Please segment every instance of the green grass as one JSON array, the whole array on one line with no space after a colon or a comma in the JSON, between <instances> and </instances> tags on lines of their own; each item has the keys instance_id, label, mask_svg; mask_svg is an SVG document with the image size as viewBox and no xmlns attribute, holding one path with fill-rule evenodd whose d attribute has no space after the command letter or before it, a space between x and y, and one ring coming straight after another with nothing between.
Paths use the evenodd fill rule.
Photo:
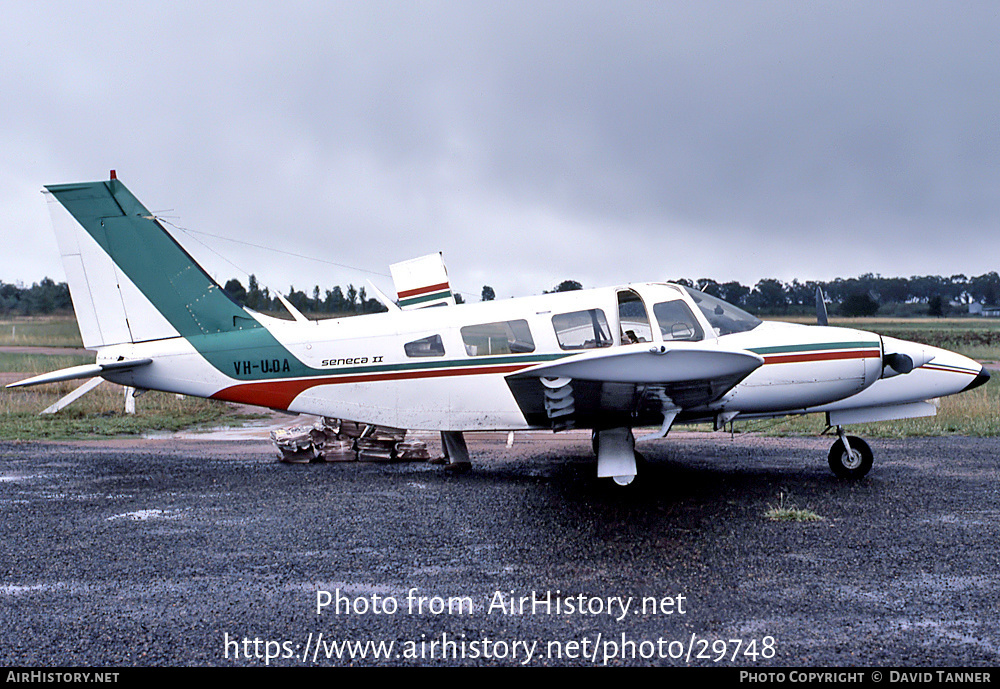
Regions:
<instances>
[{"instance_id":1,"label":"green grass","mask_svg":"<svg viewBox=\"0 0 1000 689\"><path fill-rule=\"evenodd\" d=\"M63 410L53 415L40 416L37 412L24 412L4 415L0 423L0 440L53 440L88 439L127 436L139 436L154 432L173 432L195 428L237 424L257 417L246 415L237 415L223 408L222 403L208 404L204 406L191 406L174 411L159 409L144 409L133 415L109 411L97 415L81 413L75 410Z\"/></svg>"},{"instance_id":2,"label":"green grass","mask_svg":"<svg viewBox=\"0 0 1000 689\"><path fill-rule=\"evenodd\" d=\"M22 388L0 389L0 440L72 439L138 435L159 431L175 431L206 426L237 425L263 415L238 411L236 406L223 402L150 391L136 398L136 414L124 414L124 388L107 381L55 414L39 415L42 411L79 386L84 381L69 381L60 383ZM93 355L47 355L0 352L0 370L22 374L26 376L95 361Z\"/></svg>"},{"instance_id":3,"label":"green grass","mask_svg":"<svg viewBox=\"0 0 1000 689\"><path fill-rule=\"evenodd\" d=\"M0 320L0 346L35 346L58 347L82 347L82 341L75 317L71 315L13 318Z\"/></svg>"},{"instance_id":4,"label":"green grass","mask_svg":"<svg viewBox=\"0 0 1000 689\"><path fill-rule=\"evenodd\" d=\"M0 352L0 371L4 372L33 374L86 364L93 364L95 360L95 355L86 353L78 354L52 355L12 352Z\"/></svg>"},{"instance_id":5,"label":"green grass","mask_svg":"<svg viewBox=\"0 0 1000 689\"><path fill-rule=\"evenodd\" d=\"M0 440L74 439L140 435L152 432L170 432L208 426L237 425L262 415L241 413L228 403L149 391L136 399L136 414L124 414L124 388L106 382L55 414L40 415L41 411L72 389L72 385L43 386L3 391L0 401ZM56 391L39 389L57 387Z\"/></svg>"},{"instance_id":6,"label":"green grass","mask_svg":"<svg viewBox=\"0 0 1000 689\"><path fill-rule=\"evenodd\" d=\"M787 497L785 493L779 493L779 501L777 505L768 505L769 509L765 512L764 516L771 521L794 522L810 522L823 521L824 517L820 516L812 510L800 508L790 503L786 503L785 498Z\"/></svg>"},{"instance_id":7,"label":"green grass","mask_svg":"<svg viewBox=\"0 0 1000 689\"><path fill-rule=\"evenodd\" d=\"M170 432L207 426L236 425L263 415L237 411L237 407L228 403L156 392L145 393L136 399L136 414L124 414L124 388L109 382L104 383L55 414L40 415L41 411L80 385L82 380L26 388L0 389L0 440L74 439L140 435L152 432ZM45 317L0 320L0 346L19 346L80 348L82 343L75 318L71 315ZM73 354L55 355L0 351L0 371L31 375L94 362L94 354Z\"/></svg>"}]
</instances>

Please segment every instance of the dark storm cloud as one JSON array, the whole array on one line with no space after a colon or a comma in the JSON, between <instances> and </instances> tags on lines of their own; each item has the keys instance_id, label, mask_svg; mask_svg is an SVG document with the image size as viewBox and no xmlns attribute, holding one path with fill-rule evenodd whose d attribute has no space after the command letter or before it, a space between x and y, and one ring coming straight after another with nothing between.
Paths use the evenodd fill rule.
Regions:
<instances>
[{"instance_id":1,"label":"dark storm cloud","mask_svg":"<svg viewBox=\"0 0 1000 689\"><path fill-rule=\"evenodd\" d=\"M2 138L9 153L1 167L7 216L36 235L47 234L36 191L44 183L94 178L117 166L132 190L156 209L177 208L178 224L384 272L387 263L443 249L455 283L475 295L486 282L502 296L535 292L570 277L590 286L617 281L707 276L751 282L766 276L807 279L859 274L978 273L994 270L1000 209L1000 93L997 9L974 3L395 3L246 5L237 10L185 4L102 13L88 6L12 7L0 36L10 57L0 85L12 97ZM250 252L233 243L214 243L213 248L278 288L364 281L366 275ZM2 279L35 280L59 272L51 243L37 242L45 254L4 265ZM221 261L211 268L224 279L239 272Z\"/></svg>"}]
</instances>

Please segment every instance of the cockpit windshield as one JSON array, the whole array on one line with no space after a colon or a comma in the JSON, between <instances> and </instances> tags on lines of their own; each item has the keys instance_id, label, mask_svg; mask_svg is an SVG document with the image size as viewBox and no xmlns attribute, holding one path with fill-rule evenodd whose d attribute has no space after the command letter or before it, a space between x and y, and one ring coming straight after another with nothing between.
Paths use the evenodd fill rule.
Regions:
<instances>
[{"instance_id":1,"label":"cockpit windshield","mask_svg":"<svg viewBox=\"0 0 1000 689\"><path fill-rule=\"evenodd\" d=\"M754 316L716 297L697 290L685 287L696 304L706 317L718 336L749 331L760 325L762 321Z\"/></svg>"}]
</instances>

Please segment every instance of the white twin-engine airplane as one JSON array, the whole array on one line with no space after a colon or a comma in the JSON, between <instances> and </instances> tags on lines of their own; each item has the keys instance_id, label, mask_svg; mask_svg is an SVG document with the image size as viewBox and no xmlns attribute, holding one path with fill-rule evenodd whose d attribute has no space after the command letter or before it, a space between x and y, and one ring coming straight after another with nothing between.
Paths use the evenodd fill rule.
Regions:
<instances>
[{"instance_id":1,"label":"white twin-engine airplane","mask_svg":"<svg viewBox=\"0 0 1000 689\"><path fill-rule=\"evenodd\" d=\"M633 427L659 427L638 440L664 437L675 423L714 422L717 430L732 420L821 412L839 435L828 457L836 475L856 479L868 473L874 459L867 443L844 432L844 424L932 415L936 408L931 399L978 387L990 376L976 361L946 350L847 328L765 322L713 296L673 284L638 284L434 308L404 309L450 298L448 282L404 290L397 284L399 305L384 297L389 313L312 321L275 319L238 306L113 174L109 181L47 186L58 240L84 345L97 352L96 363L40 375L13 385L27 385L100 376L119 384L400 428L440 431L450 450L468 457L461 431L593 428L598 475L626 485L637 475Z\"/></svg>"}]
</instances>

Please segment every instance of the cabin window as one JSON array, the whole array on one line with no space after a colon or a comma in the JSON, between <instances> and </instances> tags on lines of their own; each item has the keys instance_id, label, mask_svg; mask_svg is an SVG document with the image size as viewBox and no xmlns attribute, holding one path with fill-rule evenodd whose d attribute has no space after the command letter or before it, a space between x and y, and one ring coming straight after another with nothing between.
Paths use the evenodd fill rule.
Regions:
<instances>
[{"instance_id":1,"label":"cabin window","mask_svg":"<svg viewBox=\"0 0 1000 689\"><path fill-rule=\"evenodd\" d=\"M662 339L666 341L697 341L703 339L704 335L702 330L689 307L680 299L655 304L653 308L654 314L660 328Z\"/></svg>"},{"instance_id":2,"label":"cabin window","mask_svg":"<svg viewBox=\"0 0 1000 689\"><path fill-rule=\"evenodd\" d=\"M423 357L444 356L445 352L442 339L440 335L433 335L404 344L404 352L409 357Z\"/></svg>"},{"instance_id":3,"label":"cabin window","mask_svg":"<svg viewBox=\"0 0 1000 689\"><path fill-rule=\"evenodd\" d=\"M652 341L652 331L644 304L638 294L631 290L618 292L620 334L622 345Z\"/></svg>"},{"instance_id":4,"label":"cabin window","mask_svg":"<svg viewBox=\"0 0 1000 689\"><path fill-rule=\"evenodd\" d=\"M611 333L604 311L600 309L590 309L554 315L551 319L559 345L564 350L579 350L606 347L613 344Z\"/></svg>"},{"instance_id":5,"label":"cabin window","mask_svg":"<svg viewBox=\"0 0 1000 689\"><path fill-rule=\"evenodd\" d=\"M467 353L471 356L482 356L534 352L535 346L527 323L524 319L468 326L461 328L461 334Z\"/></svg>"}]
</instances>

